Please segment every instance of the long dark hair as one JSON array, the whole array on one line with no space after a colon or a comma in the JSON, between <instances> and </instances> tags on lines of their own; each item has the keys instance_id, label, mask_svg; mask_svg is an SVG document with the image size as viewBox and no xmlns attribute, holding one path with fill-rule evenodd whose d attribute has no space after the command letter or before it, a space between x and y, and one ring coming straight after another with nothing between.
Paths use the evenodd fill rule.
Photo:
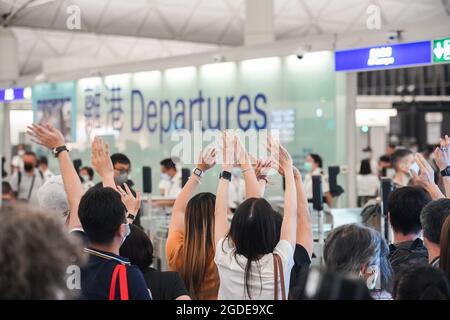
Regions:
<instances>
[{"instance_id":1,"label":"long dark hair","mask_svg":"<svg viewBox=\"0 0 450 320\"><path fill-rule=\"evenodd\" d=\"M278 242L279 243L282 218L264 198L249 198L239 205L232 220L229 232L226 238L226 242L230 240L233 242L235 249L234 255L243 255L247 260L246 267L242 266L245 270L244 280L245 284L245 289L250 299L251 299L249 280L253 260L258 263L261 257L266 254L272 253ZM261 289L262 291L262 283L260 274Z\"/></svg>"},{"instance_id":2,"label":"long dark hair","mask_svg":"<svg viewBox=\"0 0 450 320\"><path fill-rule=\"evenodd\" d=\"M370 161L369 159L365 159L361 161L360 167L359 174L363 175L367 175L372 174L371 165L370 166Z\"/></svg>"},{"instance_id":3,"label":"long dark hair","mask_svg":"<svg viewBox=\"0 0 450 320\"><path fill-rule=\"evenodd\" d=\"M196 195L190 199L187 205L185 215L185 229L183 259L183 265L179 271L180 275L184 281L192 299L199 299L198 295L200 287L205 278L207 269L214 257L214 236L215 206L216 196L208 192L203 192Z\"/></svg>"}]
</instances>

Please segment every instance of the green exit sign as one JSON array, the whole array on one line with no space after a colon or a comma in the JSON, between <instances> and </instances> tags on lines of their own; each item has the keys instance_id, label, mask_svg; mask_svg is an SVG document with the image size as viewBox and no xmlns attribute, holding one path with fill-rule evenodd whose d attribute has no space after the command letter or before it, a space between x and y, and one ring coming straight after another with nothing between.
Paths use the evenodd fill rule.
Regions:
<instances>
[{"instance_id":1,"label":"green exit sign","mask_svg":"<svg viewBox=\"0 0 450 320\"><path fill-rule=\"evenodd\" d=\"M433 62L440 63L446 62L450 62L450 38L444 38L446 39L433 40Z\"/></svg>"}]
</instances>

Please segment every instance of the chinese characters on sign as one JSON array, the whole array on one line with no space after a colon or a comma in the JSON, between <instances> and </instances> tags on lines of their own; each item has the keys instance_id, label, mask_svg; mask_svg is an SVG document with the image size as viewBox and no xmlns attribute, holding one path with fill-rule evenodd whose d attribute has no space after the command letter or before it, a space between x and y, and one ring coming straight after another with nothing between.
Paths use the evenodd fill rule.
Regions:
<instances>
[{"instance_id":1,"label":"chinese characters on sign","mask_svg":"<svg viewBox=\"0 0 450 320\"><path fill-rule=\"evenodd\" d=\"M123 127L123 121L122 116L124 112L122 104L123 103L123 99L121 95L122 91L120 85L116 84L109 85L111 86L105 85L103 89L99 86L93 86L91 85L86 87L83 92L84 96L84 114L86 131L90 132L94 129L98 129L104 126L112 128L114 130L121 131ZM102 119L102 114L106 115Z\"/></svg>"}]
</instances>

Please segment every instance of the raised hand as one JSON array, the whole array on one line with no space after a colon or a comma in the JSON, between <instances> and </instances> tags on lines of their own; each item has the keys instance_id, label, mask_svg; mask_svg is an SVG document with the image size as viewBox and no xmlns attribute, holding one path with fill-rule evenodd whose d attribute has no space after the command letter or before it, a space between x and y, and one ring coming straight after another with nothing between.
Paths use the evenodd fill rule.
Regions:
<instances>
[{"instance_id":1,"label":"raised hand","mask_svg":"<svg viewBox=\"0 0 450 320\"><path fill-rule=\"evenodd\" d=\"M42 124L33 124L27 127L27 133L31 136L31 140L35 143L43 146L49 149L53 149L64 145L65 143L64 137L60 131L56 129L50 124L40 125Z\"/></svg>"},{"instance_id":2,"label":"raised hand","mask_svg":"<svg viewBox=\"0 0 450 320\"><path fill-rule=\"evenodd\" d=\"M215 148L211 148L200 154L199 159L197 166L197 168L198 168L204 172L208 170L213 167L216 163L216 150Z\"/></svg>"},{"instance_id":3,"label":"raised hand","mask_svg":"<svg viewBox=\"0 0 450 320\"><path fill-rule=\"evenodd\" d=\"M259 179L264 179L266 180L270 170L272 169L272 166L273 164L271 160L264 160L258 159L256 162L255 169L254 167L256 176Z\"/></svg>"},{"instance_id":4,"label":"raised hand","mask_svg":"<svg viewBox=\"0 0 450 320\"><path fill-rule=\"evenodd\" d=\"M419 174L419 175L411 169L411 173L413 177L413 183L417 185L419 185L423 187L426 187L431 184L434 184L434 171L433 169L424 157L419 153L418 152L415 156L416 161L420 169Z\"/></svg>"},{"instance_id":5,"label":"raised hand","mask_svg":"<svg viewBox=\"0 0 450 320\"><path fill-rule=\"evenodd\" d=\"M135 215L137 214L140 208L141 203L140 198L140 190L136 191L136 197L134 197L130 189L127 184L124 184L125 189L119 186L117 186L117 190L121 196L122 203L124 204L126 208L128 213Z\"/></svg>"},{"instance_id":6,"label":"raised hand","mask_svg":"<svg viewBox=\"0 0 450 320\"><path fill-rule=\"evenodd\" d=\"M440 146L436 148L434 152L435 160L436 164L440 171L441 171L450 166L450 139L447 134L445 137L440 139Z\"/></svg>"},{"instance_id":7,"label":"raised hand","mask_svg":"<svg viewBox=\"0 0 450 320\"><path fill-rule=\"evenodd\" d=\"M293 165L292 163L292 159L288 151L277 141L276 141L271 137L269 137L267 147L268 151L271 153L271 157L274 169L278 170L278 171L283 177L287 169L288 170L292 170Z\"/></svg>"},{"instance_id":8,"label":"raised hand","mask_svg":"<svg viewBox=\"0 0 450 320\"><path fill-rule=\"evenodd\" d=\"M114 176L114 169L110 157L108 144L104 144L103 140L99 137L95 137L92 143L91 158L91 162L93 167L102 179L109 177L110 178Z\"/></svg>"},{"instance_id":9,"label":"raised hand","mask_svg":"<svg viewBox=\"0 0 450 320\"><path fill-rule=\"evenodd\" d=\"M235 154L236 156L235 149L235 135L230 131L224 131L222 134L222 164L223 170L230 171L235 162Z\"/></svg>"}]
</instances>

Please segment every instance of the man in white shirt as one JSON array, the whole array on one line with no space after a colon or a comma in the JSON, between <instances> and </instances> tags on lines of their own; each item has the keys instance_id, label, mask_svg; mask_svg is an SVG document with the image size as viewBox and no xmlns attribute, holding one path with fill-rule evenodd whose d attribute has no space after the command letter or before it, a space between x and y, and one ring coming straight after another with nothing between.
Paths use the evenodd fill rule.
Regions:
<instances>
[{"instance_id":1,"label":"man in white shirt","mask_svg":"<svg viewBox=\"0 0 450 320\"><path fill-rule=\"evenodd\" d=\"M167 197L172 199L164 199L156 200L152 201L152 205L158 207L172 207L175 201L175 199L181 191L181 170L177 170L176 166L172 159L168 158L164 159L160 162L161 174L161 179L158 187L160 191L161 196Z\"/></svg>"},{"instance_id":2,"label":"man in white shirt","mask_svg":"<svg viewBox=\"0 0 450 320\"><path fill-rule=\"evenodd\" d=\"M43 156L39 158L38 165L39 170L43 173L45 180L49 180L53 178L55 176L50 170L48 166L48 158L44 156Z\"/></svg>"},{"instance_id":3,"label":"man in white shirt","mask_svg":"<svg viewBox=\"0 0 450 320\"><path fill-rule=\"evenodd\" d=\"M44 184L45 180L43 173L36 169L37 162L37 158L35 152L26 152L23 158L24 164L24 169L20 171L13 174L11 178L10 184L18 200L21 200L37 206L39 205L37 197L37 192L40 187Z\"/></svg>"},{"instance_id":4,"label":"man in white shirt","mask_svg":"<svg viewBox=\"0 0 450 320\"><path fill-rule=\"evenodd\" d=\"M318 175L322 175L322 191L325 201L330 208L332 207L332 196L330 192L329 187L328 176L322 172L322 158L317 154L309 154L305 160L304 167L304 171L307 172L304 178L303 185L309 202L311 202L313 197L313 186L312 177Z\"/></svg>"}]
</instances>

